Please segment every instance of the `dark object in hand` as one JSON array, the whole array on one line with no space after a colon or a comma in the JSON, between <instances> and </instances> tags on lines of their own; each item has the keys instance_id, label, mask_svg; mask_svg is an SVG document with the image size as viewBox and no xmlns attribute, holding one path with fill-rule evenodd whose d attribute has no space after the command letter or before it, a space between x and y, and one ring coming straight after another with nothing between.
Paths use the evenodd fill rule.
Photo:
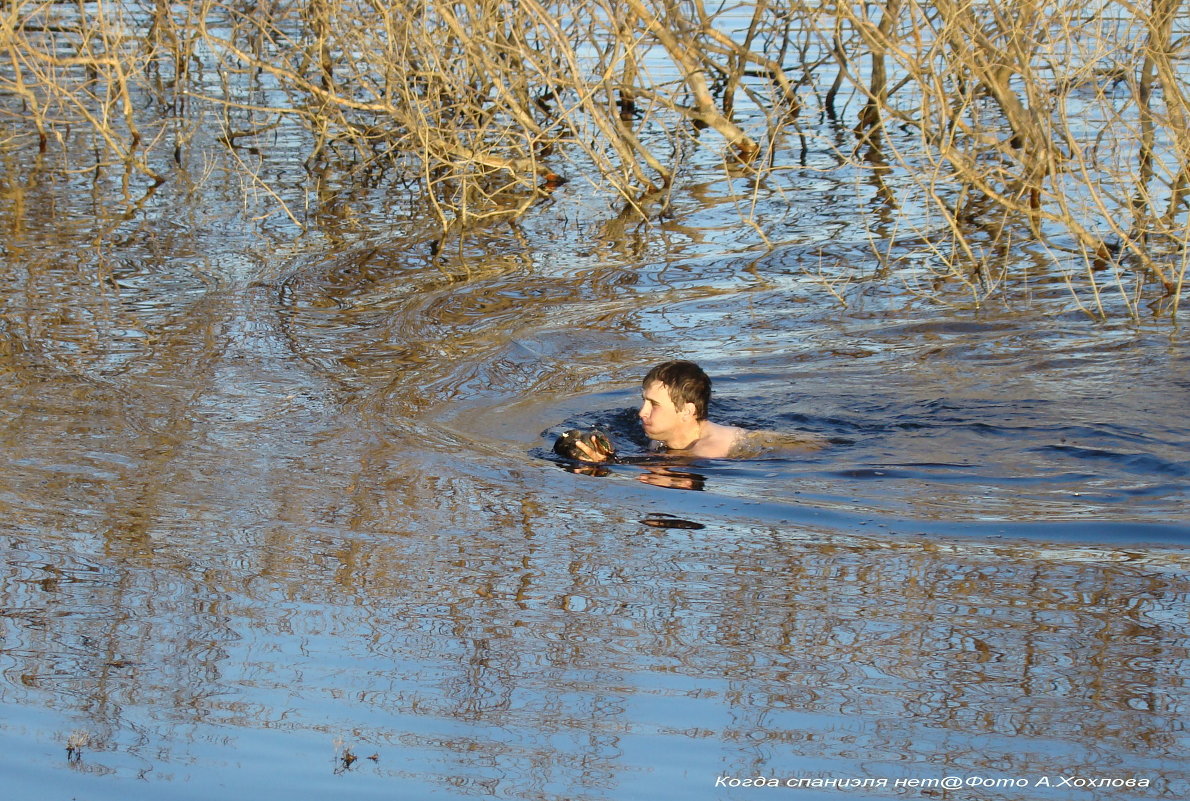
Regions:
<instances>
[{"instance_id":1,"label":"dark object in hand","mask_svg":"<svg viewBox=\"0 0 1190 801\"><path fill-rule=\"evenodd\" d=\"M572 460L587 462L606 462L613 461L615 456L615 447L608 436L603 432L597 429L587 430L570 430L559 436L555 442L553 450L556 454Z\"/></svg>"}]
</instances>

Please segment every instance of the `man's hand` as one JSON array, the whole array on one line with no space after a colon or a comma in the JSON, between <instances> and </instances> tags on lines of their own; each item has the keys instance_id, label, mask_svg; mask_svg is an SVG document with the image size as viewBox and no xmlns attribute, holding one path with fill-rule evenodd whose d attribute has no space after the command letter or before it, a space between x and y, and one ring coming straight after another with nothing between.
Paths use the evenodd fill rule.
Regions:
<instances>
[{"instance_id":1,"label":"man's hand","mask_svg":"<svg viewBox=\"0 0 1190 801\"><path fill-rule=\"evenodd\" d=\"M614 460L615 452L615 447L607 436L598 430L590 431L571 430L566 432L557 439L554 446L555 453L574 460L596 463L606 463Z\"/></svg>"}]
</instances>

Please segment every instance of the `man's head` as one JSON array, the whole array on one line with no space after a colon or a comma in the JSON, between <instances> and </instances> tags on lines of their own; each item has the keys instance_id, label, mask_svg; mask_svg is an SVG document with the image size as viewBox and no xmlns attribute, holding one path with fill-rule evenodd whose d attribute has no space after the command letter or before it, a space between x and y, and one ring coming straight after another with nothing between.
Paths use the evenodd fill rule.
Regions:
<instances>
[{"instance_id":1,"label":"man's head","mask_svg":"<svg viewBox=\"0 0 1190 801\"><path fill-rule=\"evenodd\" d=\"M656 366L645 377L642 383L642 404L639 415L645 433L649 438L660 442L671 448L683 448L698 438L701 421L706 420L711 388L711 381L695 363L687 361L671 361Z\"/></svg>"},{"instance_id":2,"label":"man's head","mask_svg":"<svg viewBox=\"0 0 1190 801\"><path fill-rule=\"evenodd\" d=\"M688 403L693 405L693 416L696 421L707 419L711 390L711 381L704 371L694 362L681 360L662 363L651 369L642 381L642 388L647 392L654 383L663 385L676 410L682 410Z\"/></svg>"}]
</instances>

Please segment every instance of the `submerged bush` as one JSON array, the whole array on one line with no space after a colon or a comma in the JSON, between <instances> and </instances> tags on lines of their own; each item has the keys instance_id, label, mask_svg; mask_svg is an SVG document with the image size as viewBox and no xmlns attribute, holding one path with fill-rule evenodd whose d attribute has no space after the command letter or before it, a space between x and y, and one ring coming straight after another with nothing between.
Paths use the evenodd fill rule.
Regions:
<instances>
[{"instance_id":1,"label":"submerged bush","mask_svg":"<svg viewBox=\"0 0 1190 801\"><path fill-rule=\"evenodd\" d=\"M834 169L860 171L896 220L896 237L914 239L943 275L980 291L1003 279L1000 255L1026 242L1075 267L1069 277L1094 315L1106 314L1099 290L1110 284L1122 294L1130 314L1154 298L1164 313L1176 310L1186 274L1190 140L1187 100L1187 19L1176 0L1156 0L1145 6L1096 0L1055 3L892 0L827 6L765 0L711 7L695 0L598 0L594 3L488 0L394 4L363 0L304 0L300 2L52 3L10 0L0 18L0 111L6 123L0 148L15 153L77 146L82 131L99 167L117 166L157 183L199 143L217 142L230 153L268 146L269 135L299 138L311 176L327 165L361 181L379 173L405 181L445 235L460 235L487 221L524 216L570 180L586 182L641 217L665 215L671 194L695 172L750 177L755 187L789 166L791 150L829 152ZM765 242L780 241L744 204L740 211ZM237 155L237 164L279 204L282 196ZM884 229L873 237L878 254L897 262ZM823 137L823 120L847 135Z\"/></svg>"}]
</instances>

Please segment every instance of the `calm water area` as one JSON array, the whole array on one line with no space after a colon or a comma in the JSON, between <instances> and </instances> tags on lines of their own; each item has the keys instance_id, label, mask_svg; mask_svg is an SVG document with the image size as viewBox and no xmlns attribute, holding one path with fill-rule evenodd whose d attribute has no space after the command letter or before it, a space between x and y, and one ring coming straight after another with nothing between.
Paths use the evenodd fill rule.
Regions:
<instances>
[{"instance_id":1,"label":"calm water area","mask_svg":"<svg viewBox=\"0 0 1190 801\"><path fill-rule=\"evenodd\" d=\"M1005 255L1014 278L979 297L922 266L890 273L872 256L871 242L911 211L856 201L863 178L810 165L757 194L756 216L789 243L771 250L755 247L727 182L685 185L669 218L643 225L569 187L514 227L495 227L439 252L399 188L328 177L326 195L293 204L305 230L266 208L270 199L199 154L154 191L24 152L0 174L0 772L6 797L60 799L504 799L588 801L651 799L1185 799L1190 792L1190 421L1190 350L1176 321L1096 322L1078 309L1061 270L1024 251ZM828 438L824 450L665 467L628 463L585 475L550 457L552 437L569 427L602 424L632 451L640 377L658 360L694 358L715 378L715 420ZM261 174L284 191L307 179L297 161L262 160ZM800 787L747 788L758 775Z\"/></svg>"}]
</instances>

